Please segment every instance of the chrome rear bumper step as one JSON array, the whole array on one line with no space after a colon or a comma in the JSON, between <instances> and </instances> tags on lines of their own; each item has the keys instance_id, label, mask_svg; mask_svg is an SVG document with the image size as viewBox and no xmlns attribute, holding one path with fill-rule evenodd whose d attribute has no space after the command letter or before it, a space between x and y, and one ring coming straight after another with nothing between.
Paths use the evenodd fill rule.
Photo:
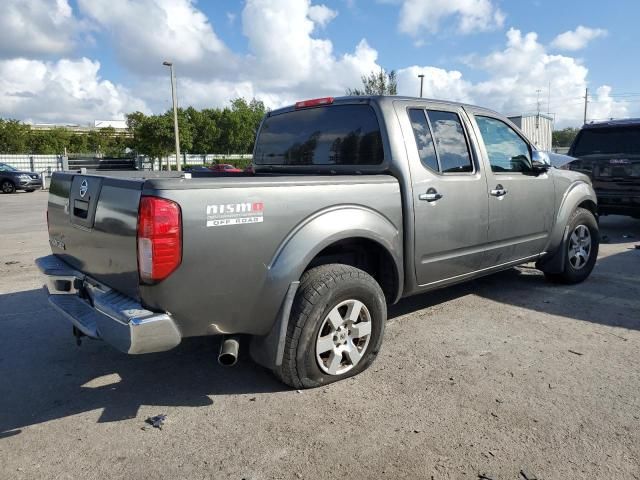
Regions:
<instances>
[{"instance_id":1,"label":"chrome rear bumper step","mask_svg":"<svg viewBox=\"0 0 640 480\"><path fill-rule=\"evenodd\" d=\"M181 335L175 323L169 314L149 311L136 301L110 288L100 284L72 268L54 255L36 259L37 266L46 277L50 303L65 315L77 329L87 336L104 340L119 350L131 354L151 353L168 350L178 345L181 340ZM89 298L82 298L79 294L81 290Z\"/></svg>"}]
</instances>

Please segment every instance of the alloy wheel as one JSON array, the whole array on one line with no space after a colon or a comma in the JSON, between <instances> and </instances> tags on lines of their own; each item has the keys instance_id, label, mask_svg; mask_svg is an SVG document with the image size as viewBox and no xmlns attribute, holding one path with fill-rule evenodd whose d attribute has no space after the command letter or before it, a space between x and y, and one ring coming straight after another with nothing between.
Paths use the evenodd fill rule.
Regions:
<instances>
[{"instance_id":1,"label":"alloy wheel","mask_svg":"<svg viewBox=\"0 0 640 480\"><path fill-rule=\"evenodd\" d=\"M316 357L318 365L323 372L330 375L341 375L355 367L360 361L365 353L371 337L372 321L370 312L362 302L354 299L350 299L340 303L330 310L319 330L316 342Z\"/></svg>"},{"instance_id":2,"label":"alloy wheel","mask_svg":"<svg viewBox=\"0 0 640 480\"><path fill-rule=\"evenodd\" d=\"M591 239L591 235L588 227L584 225L578 225L574 230L569 239L568 254L569 262L575 270L581 270L587 263L591 254L592 243Z\"/></svg>"}]
</instances>

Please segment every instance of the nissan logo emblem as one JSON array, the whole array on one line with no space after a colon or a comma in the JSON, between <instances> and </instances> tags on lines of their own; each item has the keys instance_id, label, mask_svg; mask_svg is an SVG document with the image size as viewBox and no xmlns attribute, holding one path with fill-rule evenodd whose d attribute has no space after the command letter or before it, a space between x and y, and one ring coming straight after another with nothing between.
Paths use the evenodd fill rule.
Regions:
<instances>
[{"instance_id":1,"label":"nissan logo emblem","mask_svg":"<svg viewBox=\"0 0 640 480\"><path fill-rule=\"evenodd\" d=\"M79 189L80 197L83 198L84 198L88 190L88 183L86 179L84 180L83 180L80 186L80 191Z\"/></svg>"}]
</instances>

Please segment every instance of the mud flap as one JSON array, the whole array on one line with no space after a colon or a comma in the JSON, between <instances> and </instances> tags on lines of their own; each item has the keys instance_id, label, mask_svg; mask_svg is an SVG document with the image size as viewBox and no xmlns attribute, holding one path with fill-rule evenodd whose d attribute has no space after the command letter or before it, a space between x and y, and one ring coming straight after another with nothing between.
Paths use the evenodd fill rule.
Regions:
<instances>
[{"instance_id":1,"label":"mud flap","mask_svg":"<svg viewBox=\"0 0 640 480\"><path fill-rule=\"evenodd\" d=\"M264 336L253 336L250 345L250 357L257 363L269 369L274 369L282 364L283 357L289 319L294 298L300 283L298 280L290 284L283 302L270 332Z\"/></svg>"},{"instance_id":2,"label":"mud flap","mask_svg":"<svg viewBox=\"0 0 640 480\"><path fill-rule=\"evenodd\" d=\"M565 247L569 231L569 225L566 225L561 244L556 248L555 252L544 255L541 259L536 262L535 267L543 272L553 274L558 274L563 272L565 263L566 254Z\"/></svg>"}]
</instances>

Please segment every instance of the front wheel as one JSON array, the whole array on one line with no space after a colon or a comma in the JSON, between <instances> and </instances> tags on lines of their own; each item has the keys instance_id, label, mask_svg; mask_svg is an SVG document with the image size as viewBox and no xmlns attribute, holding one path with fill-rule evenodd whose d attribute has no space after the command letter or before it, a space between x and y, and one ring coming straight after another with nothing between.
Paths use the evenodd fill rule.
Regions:
<instances>
[{"instance_id":1,"label":"front wheel","mask_svg":"<svg viewBox=\"0 0 640 480\"><path fill-rule=\"evenodd\" d=\"M385 297L379 285L369 274L355 267L339 264L330 264L314 268L304 273L292 307L288 328L282 365L276 368L275 373L281 381L295 388L312 388L340 380L360 373L370 365L377 355L382 342L387 313Z\"/></svg>"},{"instance_id":2,"label":"front wheel","mask_svg":"<svg viewBox=\"0 0 640 480\"><path fill-rule=\"evenodd\" d=\"M14 193L16 190L14 183L9 180L3 180L0 186L1 191L6 194Z\"/></svg>"},{"instance_id":3,"label":"front wheel","mask_svg":"<svg viewBox=\"0 0 640 480\"><path fill-rule=\"evenodd\" d=\"M579 283L583 281L589 276L595 265L597 258L599 247L599 230L597 222L592 212L586 209L578 208L572 215L569 222L568 237L560 248L565 249L564 271L560 273L545 273L546 277L553 281L562 283L571 284Z\"/></svg>"}]
</instances>

